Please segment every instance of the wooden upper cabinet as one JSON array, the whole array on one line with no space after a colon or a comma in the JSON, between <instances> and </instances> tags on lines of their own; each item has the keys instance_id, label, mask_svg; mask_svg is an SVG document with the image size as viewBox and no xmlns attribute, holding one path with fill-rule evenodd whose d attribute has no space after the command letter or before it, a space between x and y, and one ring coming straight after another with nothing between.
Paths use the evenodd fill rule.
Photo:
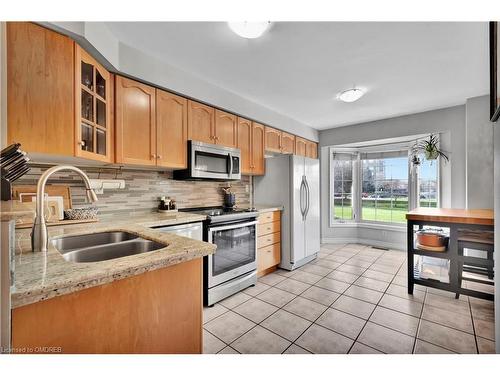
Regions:
<instances>
[{"instance_id":1,"label":"wooden upper cabinet","mask_svg":"<svg viewBox=\"0 0 500 375\"><path fill-rule=\"evenodd\" d=\"M223 146L232 147L236 147L237 143L237 118L235 115L219 110L215 110L215 143Z\"/></svg>"},{"instance_id":2,"label":"wooden upper cabinet","mask_svg":"<svg viewBox=\"0 0 500 375\"><path fill-rule=\"evenodd\" d=\"M194 101L188 100L188 139L208 143L215 143L214 127L215 117L215 112L214 108Z\"/></svg>"},{"instance_id":3,"label":"wooden upper cabinet","mask_svg":"<svg viewBox=\"0 0 500 375\"><path fill-rule=\"evenodd\" d=\"M149 86L117 75L116 80L116 114L116 162L119 163L141 165L156 165L157 156L156 145L156 119L155 108L156 104L155 95L155 88Z\"/></svg>"},{"instance_id":4,"label":"wooden upper cabinet","mask_svg":"<svg viewBox=\"0 0 500 375\"><path fill-rule=\"evenodd\" d=\"M156 92L156 127L157 149L157 165L172 168L187 168L187 122L188 102L185 98L157 89Z\"/></svg>"},{"instance_id":5,"label":"wooden upper cabinet","mask_svg":"<svg viewBox=\"0 0 500 375\"><path fill-rule=\"evenodd\" d=\"M307 140L306 149L306 156L310 158L317 159L318 155L317 144L316 142L308 141Z\"/></svg>"},{"instance_id":6,"label":"wooden upper cabinet","mask_svg":"<svg viewBox=\"0 0 500 375\"><path fill-rule=\"evenodd\" d=\"M75 52L75 155L81 157L107 162L113 162L113 156L111 150L113 125L111 117L112 97L111 93L112 77L110 73L86 52L76 44Z\"/></svg>"},{"instance_id":7,"label":"wooden upper cabinet","mask_svg":"<svg viewBox=\"0 0 500 375\"><path fill-rule=\"evenodd\" d=\"M8 123L7 136L7 143L20 142L22 149L30 153L42 153L66 156L74 156L74 42L67 37L34 24L25 22L8 22L6 28L7 64L7 119Z\"/></svg>"},{"instance_id":8,"label":"wooden upper cabinet","mask_svg":"<svg viewBox=\"0 0 500 375\"><path fill-rule=\"evenodd\" d=\"M296 136L295 139L296 140L295 145L295 154L301 156L307 156L307 140Z\"/></svg>"},{"instance_id":9,"label":"wooden upper cabinet","mask_svg":"<svg viewBox=\"0 0 500 375\"><path fill-rule=\"evenodd\" d=\"M252 122L246 119L238 117L237 140L237 146L235 146L241 150L241 173L246 175L252 174L252 167L251 169L252 161L252 144L251 140L252 136Z\"/></svg>"},{"instance_id":10,"label":"wooden upper cabinet","mask_svg":"<svg viewBox=\"0 0 500 375\"><path fill-rule=\"evenodd\" d=\"M283 154L294 154L295 150L295 135L290 134L285 132L282 132L281 137L281 146L282 146L281 150Z\"/></svg>"},{"instance_id":11,"label":"wooden upper cabinet","mask_svg":"<svg viewBox=\"0 0 500 375\"><path fill-rule=\"evenodd\" d=\"M265 157L264 159L265 151L265 126L254 122L252 125L252 175L265 175Z\"/></svg>"},{"instance_id":12,"label":"wooden upper cabinet","mask_svg":"<svg viewBox=\"0 0 500 375\"><path fill-rule=\"evenodd\" d=\"M282 132L276 129L269 127L265 127L265 149L266 151L275 152L281 153L281 134Z\"/></svg>"}]
</instances>

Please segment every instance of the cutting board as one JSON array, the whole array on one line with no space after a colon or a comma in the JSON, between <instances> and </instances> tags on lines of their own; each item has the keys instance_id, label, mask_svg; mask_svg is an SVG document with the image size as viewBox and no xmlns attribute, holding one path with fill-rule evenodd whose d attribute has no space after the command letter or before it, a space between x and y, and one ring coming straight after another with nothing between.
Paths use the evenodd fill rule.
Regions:
<instances>
[{"instance_id":1,"label":"cutting board","mask_svg":"<svg viewBox=\"0 0 500 375\"><path fill-rule=\"evenodd\" d=\"M72 204L70 190L70 185L58 184L56 185L46 185L45 189L45 193L51 196L62 196L63 200L64 210L72 208ZM12 200L19 200L19 194L24 193L36 193L37 185L14 185L12 188Z\"/></svg>"}]
</instances>

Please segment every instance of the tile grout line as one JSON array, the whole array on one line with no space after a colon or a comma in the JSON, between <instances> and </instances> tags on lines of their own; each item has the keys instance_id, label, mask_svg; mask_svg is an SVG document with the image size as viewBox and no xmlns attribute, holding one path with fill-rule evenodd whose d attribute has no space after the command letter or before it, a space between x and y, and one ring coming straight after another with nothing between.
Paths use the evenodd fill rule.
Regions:
<instances>
[{"instance_id":1,"label":"tile grout line","mask_svg":"<svg viewBox=\"0 0 500 375\"><path fill-rule=\"evenodd\" d=\"M402 267L403 263L399 266L399 267L397 272L395 273L390 282L383 293L382 297L381 297L368 317L365 321L364 325L363 326L360 330L353 343L349 349L348 353L349 353L357 342L362 343L360 344L367 345L363 343L358 341L359 337L365 328L371 317L376 309L379 305L380 302L385 294L385 292L389 287L392 282L396 276L398 271ZM383 253L373 262L375 263L383 254ZM383 352L381 350L374 348L372 348L381 352ZM366 345L370 347L372 346Z\"/></svg>"},{"instance_id":2,"label":"tile grout line","mask_svg":"<svg viewBox=\"0 0 500 375\"><path fill-rule=\"evenodd\" d=\"M226 344L224 340L221 340L218 336L207 330L211 334L225 344L227 345L222 349L219 352L223 350L229 346L229 347L237 352L239 352L230 345L233 343L251 330L258 326L288 341L291 341L290 345L282 352L284 352L294 344L303 349L309 351L296 343L299 338L314 324L315 324L320 317L330 308L332 308L332 305L343 295L364 302L369 302L358 298L349 296L344 293L353 285L363 288L366 287L357 285L355 283L359 278L363 277L372 278L365 276L363 276L367 270L383 257L386 253L382 252L374 259L368 267L357 266L352 264L346 263L352 260L356 256L363 252L361 248L355 252L349 252L350 257L343 257L347 259L343 262L338 262L333 260L325 259L339 264L338 266L332 269L319 265L317 266L331 270L324 276L315 274L307 271L302 271L312 274L316 275L321 277L316 283L312 284L291 278L288 276L282 276L288 279L308 284L308 288L303 291L299 294L292 293L278 287L276 285L286 280L279 281L273 285L266 284L265 282L261 282L270 288L265 289L267 290L274 287L275 288L295 295L293 298L282 306L278 306L270 304L279 309L274 312L259 323L254 322L235 311L234 309L248 301L252 298L255 298L266 303L270 303L257 297L261 294L265 292L265 290L255 295L253 295L244 293L251 298L238 304L231 308L227 308L226 306L222 305L227 311L212 319L203 324L208 323L230 311L248 320L254 324L250 329L244 332L228 344ZM267 328L262 326L261 323L276 313L281 310L302 318L302 317L290 311L284 310L284 307L300 296L305 299L312 300L302 295L304 293L308 290L312 288L313 286L333 292L337 293L338 297L329 305L321 305L326 307L325 311L318 316L297 338L293 341L274 332ZM345 264L351 266L364 269L362 273L358 275L352 274L357 277L350 283L345 283L350 285L341 293L340 293L315 285L319 282L324 279L334 271L340 267ZM397 270L393 275L390 282L388 282L383 292L381 297L375 306L375 307L370 315L365 321L365 323L360 333L364 328L381 300L386 293L391 284L400 286L397 284L392 284L394 280L398 274L401 268L404 264L403 260ZM326 257L333 255L337 252L345 248L347 244L329 253ZM320 326L330 331L345 337L353 341L353 339L333 330L332 330L327 327ZM373 322L372 323L391 330L399 333L403 334L405 333L392 329L393 328L383 326ZM349 352L357 341L359 334L358 335L351 346ZM359 318L358 316L349 313L343 312L349 315ZM365 288L376 292L382 292L380 291L369 288ZM383 271L372 270L386 274L388 274ZM373 280L385 282L384 280L373 279ZM338 281L343 282L345 281L340 280L332 279ZM396 310L392 310L400 313L402 313ZM369 345L363 344L369 347ZM324 258L319 258L320 260ZM401 297L395 296L399 298ZM410 337L412 336L406 335Z\"/></svg>"},{"instance_id":3,"label":"tile grout line","mask_svg":"<svg viewBox=\"0 0 500 375\"><path fill-rule=\"evenodd\" d=\"M339 299L350 286L354 285L354 282L366 272L369 268L359 267L357 268L364 268L364 272L359 275L354 275L358 277L351 283L349 285L342 293L339 293L316 285L316 283L327 277L326 276L328 275L335 270L336 270L342 265L360 253L363 250L359 250L355 253L354 253L349 257L342 263L338 262L336 262L341 264L338 266L326 275L324 276L314 284L308 284L310 285L308 289L301 293L303 293L308 290L313 286L333 292L334 292L340 295L329 305L322 305L328 307L325 311L329 308L331 308L342 312L349 315L359 318L358 316L333 308L332 306L335 302L335 301ZM316 322L324 313L324 312L319 316L302 332L303 333L296 338L289 346L289 347L293 344L297 345L303 349L307 350L296 343L296 342L312 325L316 323ZM352 338L330 329L321 325L319 326L322 327L330 331L340 335L349 339L349 340L353 340ZM295 295L295 297L291 300L281 307L274 305L272 305L279 308L279 310L278 311L282 309L287 304L291 302L299 296L300 295ZM370 266L372 265L380 258L384 255L383 251L372 263ZM396 277L397 273L404 263L404 260L401 265L398 268L398 270L394 275L391 280L392 281ZM255 296L253 296L263 302L270 303L268 302L263 300L257 297L259 295L265 292L266 291L263 291ZM332 255L337 251L343 249L343 248L348 245L344 245L344 246L336 250L332 253L328 255ZM367 302L357 298L346 295L346 296L363 302ZM279 282L273 285L265 284L269 286L271 287L269 288L276 287L275 285L279 284ZM248 332L249 331L247 331L233 341L230 343L232 343L242 336ZM386 328L387 328L399 333L403 333L392 329L388 327L380 326ZM255 324L269 331L268 329L260 325L260 322L259 324ZM387 289L391 283L388 283L388 286L386 287L386 291ZM244 302L241 303L234 307L236 307L244 303ZM299 316L291 312L288 313L290 313L297 316ZM277 336L282 337L278 333ZM354 339L353 346L356 341ZM371 346L364 344L363 344L369 347ZM380 325L372 322L373 324ZM241 315L239 314L234 311L236 314ZM270 315L270 316L276 313L276 312ZM366 322L369 320L366 320L365 324L366 326ZM278 288L276 289L283 290L279 288ZM377 350L378 349L372 348L373 349ZM276 333L271 331L273 333L277 334ZM351 346L350 350L353 347ZM306 272L308 271L304 271L302 272ZM338 280L336 281L340 281L342 280ZM372 312L374 311L376 306ZM251 328L255 328L255 326ZM230 310L233 311L231 308ZM288 338L287 341L289 341ZM358 266L353 266L356 267ZM325 268L327 267L322 267ZM382 271L377 271L380 272ZM386 272L381 272L384 273ZM316 275L319 276L321 275ZM289 278L291 277L286 277ZM296 279L291 279L294 280ZM295 280L298 281L300 280ZM302 297L305 298L307 297ZM264 319L265 320L268 318Z\"/></svg>"}]
</instances>

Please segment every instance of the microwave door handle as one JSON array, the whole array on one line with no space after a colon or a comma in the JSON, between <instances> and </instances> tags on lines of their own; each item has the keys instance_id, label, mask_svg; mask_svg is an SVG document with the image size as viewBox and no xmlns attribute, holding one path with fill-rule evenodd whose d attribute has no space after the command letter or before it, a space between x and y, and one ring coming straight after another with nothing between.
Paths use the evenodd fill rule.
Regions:
<instances>
[{"instance_id":1,"label":"microwave door handle","mask_svg":"<svg viewBox=\"0 0 500 375\"><path fill-rule=\"evenodd\" d=\"M232 178L233 164L233 160L232 155L230 152L228 155L230 163L229 163L230 165L229 176L230 180Z\"/></svg>"}]
</instances>

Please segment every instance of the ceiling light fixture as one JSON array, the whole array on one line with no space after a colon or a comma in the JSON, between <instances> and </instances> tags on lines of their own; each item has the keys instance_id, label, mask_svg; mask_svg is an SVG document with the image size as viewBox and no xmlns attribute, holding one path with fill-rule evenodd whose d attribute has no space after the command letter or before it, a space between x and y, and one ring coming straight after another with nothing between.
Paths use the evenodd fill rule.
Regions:
<instances>
[{"instance_id":1,"label":"ceiling light fixture","mask_svg":"<svg viewBox=\"0 0 500 375\"><path fill-rule=\"evenodd\" d=\"M353 102L359 99L364 95L364 91L360 89L356 88L352 88L344 91L339 94L338 97L341 100L348 103Z\"/></svg>"},{"instance_id":2,"label":"ceiling light fixture","mask_svg":"<svg viewBox=\"0 0 500 375\"><path fill-rule=\"evenodd\" d=\"M250 39L254 39L259 37L263 35L269 28L271 24L271 21L261 22L251 22L246 21L242 22L228 22L229 28L238 35L244 38Z\"/></svg>"}]
</instances>

